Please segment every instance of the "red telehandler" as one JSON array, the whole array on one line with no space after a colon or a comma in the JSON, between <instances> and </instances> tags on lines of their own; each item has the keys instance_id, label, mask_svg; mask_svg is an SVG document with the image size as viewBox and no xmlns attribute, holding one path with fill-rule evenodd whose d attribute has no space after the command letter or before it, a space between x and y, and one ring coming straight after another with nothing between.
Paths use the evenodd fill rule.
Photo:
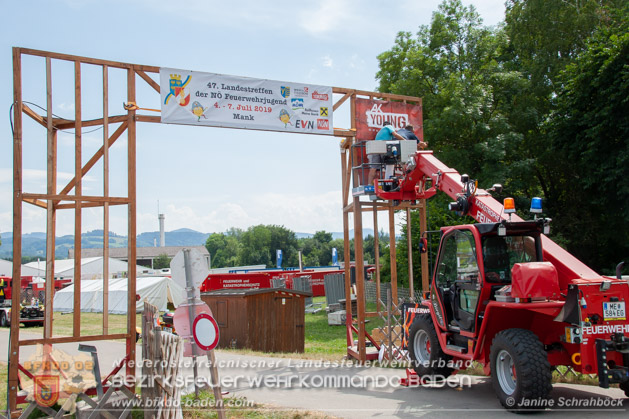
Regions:
<instances>
[{"instance_id":1,"label":"red telehandler","mask_svg":"<svg viewBox=\"0 0 629 419\"><path fill-rule=\"evenodd\" d=\"M375 179L374 184L375 193L380 200L411 201L431 197L440 190L454 199L449 209L474 218L479 223L441 228L441 238L430 288L421 304L426 314L416 316L408 332L408 349L415 371L421 379L437 376L447 376L476 360L490 377L497 396L504 407L515 411L544 407L552 388L551 377L553 367L568 366L580 373L598 375L599 385L605 389L615 382L629 397L629 328L626 307L629 296L629 286L627 280L599 275L548 238L550 219L541 218L525 221L514 214L513 199L507 198L504 206L489 195L488 191L477 188L477 183L440 162L431 151L418 151L388 179ZM531 212L541 212L541 199L534 197Z\"/></svg>"}]
</instances>

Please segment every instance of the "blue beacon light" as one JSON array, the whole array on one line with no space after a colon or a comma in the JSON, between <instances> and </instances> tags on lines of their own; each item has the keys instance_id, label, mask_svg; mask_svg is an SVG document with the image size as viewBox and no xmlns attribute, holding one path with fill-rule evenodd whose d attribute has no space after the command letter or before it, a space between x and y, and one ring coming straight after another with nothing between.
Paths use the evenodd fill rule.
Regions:
<instances>
[{"instance_id":1,"label":"blue beacon light","mask_svg":"<svg viewBox=\"0 0 629 419\"><path fill-rule=\"evenodd\" d=\"M533 197L531 203L530 212L533 213L542 213L542 199L538 197Z\"/></svg>"}]
</instances>

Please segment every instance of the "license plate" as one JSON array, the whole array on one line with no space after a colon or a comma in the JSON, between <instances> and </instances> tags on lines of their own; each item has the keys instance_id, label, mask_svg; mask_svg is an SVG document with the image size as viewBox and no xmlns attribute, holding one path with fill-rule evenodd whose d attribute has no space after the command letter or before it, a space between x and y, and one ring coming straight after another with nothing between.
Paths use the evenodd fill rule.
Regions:
<instances>
[{"instance_id":1,"label":"license plate","mask_svg":"<svg viewBox=\"0 0 629 419\"><path fill-rule=\"evenodd\" d=\"M169 333L173 334L171 333L173 333L173 329L169 327L163 327L163 331Z\"/></svg>"},{"instance_id":2,"label":"license plate","mask_svg":"<svg viewBox=\"0 0 629 419\"><path fill-rule=\"evenodd\" d=\"M610 320L626 320L625 302L603 302L603 312L605 321Z\"/></svg>"}]
</instances>

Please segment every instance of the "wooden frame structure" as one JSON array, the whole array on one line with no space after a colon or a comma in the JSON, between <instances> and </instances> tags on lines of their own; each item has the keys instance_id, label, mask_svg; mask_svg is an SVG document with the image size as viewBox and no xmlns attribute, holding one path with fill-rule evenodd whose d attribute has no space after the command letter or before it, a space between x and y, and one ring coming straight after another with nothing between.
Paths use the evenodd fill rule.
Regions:
<instances>
[{"instance_id":1,"label":"wooden frame structure","mask_svg":"<svg viewBox=\"0 0 629 419\"><path fill-rule=\"evenodd\" d=\"M127 100L135 103L137 74L159 92L159 87L145 72L159 72L159 67L143 66L14 47L12 51L13 55L14 114L13 151L13 180L14 184L13 207L13 278L21 278L22 228L22 207L25 202L46 210L46 269L44 330L42 339L20 339L19 317L20 313L20 286L13 286L8 386L9 394L9 408L11 412L17 411L18 370L23 370L19 363L19 350L20 346L43 344L45 357L51 356L52 344L118 339L126 339L126 353L122 361L126 368L126 376L135 377L136 293L136 122L143 119L133 110L128 110L126 114L109 116L109 68L124 69L127 74ZM81 246L82 208L103 207L103 231L109 232L109 210L112 205L126 205L128 209L128 267L128 313L126 333L114 334L109 333L108 316L108 282L104 280L102 334L81 336ZM55 241L57 210L74 209L75 250L74 271L73 336L55 337L53 333L53 309ZM23 113L46 129L47 147L47 186L45 195L23 191L22 149L23 134ZM46 88L46 116L39 115L22 101L22 59L24 55L41 57L45 60ZM71 121L54 117L52 111L53 96L52 73L52 62L58 60L74 63L74 93L75 119ZM84 66L95 66L100 68L102 73L102 118L91 120L82 120L81 103L82 96L81 75ZM109 192L109 149L126 130L127 137L127 164L128 168L127 197L111 196ZM57 133L59 129L75 129L74 177L61 191L57 193ZM82 165L82 127L103 126L103 145L86 164ZM103 194L98 196L83 195L82 180L101 158L103 162ZM109 251L108 234L104 234L103 241L104 256L103 277L108 278L108 255ZM118 125L110 136L110 125Z\"/></svg>"},{"instance_id":2,"label":"wooden frame structure","mask_svg":"<svg viewBox=\"0 0 629 419\"><path fill-rule=\"evenodd\" d=\"M140 114L133 107L118 115L109 115L110 69L126 71L126 102L136 103L136 82L139 78L159 94L160 86L149 74L159 74L159 67L126 63L23 48L14 47L12 51L13 61L14 110L13 155L13 278L21 278L23 204L29 204L46 210L46 260L45 315L43 336L39 339L20 339L19 319L20 311L20 287L13 287L8 387L10 412L16 412L18 403L18 371L25 371L19 363L19 346L43 344L45 356L51 353L53 344L118 339L126 339L126 352L123 359L127 376L135 378L136 281L136 122L161 123L160 117ZM103 207L103 277L107 279L109 247L108 239L110 206L126 205L128 210L128 316L126 333L109 334L107 281L104 282L102 334L81 336L81 236L83 208ZM354 213L355 254L358 308L357 315L358 330L352 325L351 304L348 304L348 342L353 329L358 333L358 347L352 349L348 343L348 354L362 361L366 360L364 318L378 314L365 312L362 225L363 212L372 211L374 215L374 227L377 232L377 211L388 211L390 237L395 238L394 210L420 208L422 229L425 229L425 205L394 205L385 202L371 203L361 201L357 196L349 203L352 170L349 149L356 140L356 112L355 99L359 97L416 103L421 104L421 98L333 87L333 93L341 97L333 104L333 113L349 99L351 127L346 129L334 129L334 137L341 137L342 194L345 250L344 261L350 261L349 236L349 214ZM74 289L73 336L53 336L54 263L57 210L74 209ZM30 117L46 131L46 160L47 184L46 193L30 193L23 190L23 115ZM53 102L52 63L56 61L70 62L74 67L74 95L75 115L72 121L55 117L52 112ZM46 115L40 115L23 102L22 56L40 57L45 61ZM82 119L82 105L81 73L86 66L98 67L102 74L102 118L87 120ZM109 190L109 149L126 132L127 139L127 196L111 196ZM75 129L74 177L61 191L57 191L57 131L63 129ZM103 127L103 145L83 166L82 159L82 130L86 127ZM103 165L103 192L97 196L83 194L82 179L102 158ZM397 301L397 273L395 267L395 241L391 240L392 298ZM347 301L351 301L350 264L345 263ZM377 255L377 291L380 298L379 269L379 255ZM426 272L422 281L426 290L428 280ZM411 291L412 292L412 264L410 264ZM376 233L376 249L379 243Z\"/></svg>"},{"instance_id":3,"label":"wooden frame structure","mask_svg":"<svg viewBox=\"0 0 629 419\"><path fill-rule=\"evenodd\" d=\"M412 266L411 209L419 209L421 231L427 231L426 200L420 200L415 203L396 203L389 201L378 201L372 202L361 200L359 196L352 196L352 179L356 174L352 163L358 161L357 156L352 156L352 145L362 141L354 135L345 137L341 144L342 195L344 234L344 261L350 261L350 230L349 213L353 214L355 265L356 326L354 326L351 299L352 292L351 279L351 268L349 263L345 263L346 322L348 355L361 362L377 359L378 353L367 353L367 340L377 348L377 344L365 330L365 318L378 316L381 310L380 264L378 222L378 211L387 211L390 242L389 251L391 274L391 291L392 299L396 306L398 301L395 230L394 211L404 210L406 214L408 236L408 266L410 297L414 299L414 282ZM366 312L363 237L363 214L367 212L372 212L373 216L376 273L376 312ZM342 89L335 89L335 93L345 92L344 99L351 96L351 131L355 134L357 119L355 101L357 97L422 105L422 98L402 95ZM422 289L427 290L429 286L428 265L428 256L424 252L421 256L422 274ZM354 334L358 336L355 345Z\"/></svg>"}]
</instances>

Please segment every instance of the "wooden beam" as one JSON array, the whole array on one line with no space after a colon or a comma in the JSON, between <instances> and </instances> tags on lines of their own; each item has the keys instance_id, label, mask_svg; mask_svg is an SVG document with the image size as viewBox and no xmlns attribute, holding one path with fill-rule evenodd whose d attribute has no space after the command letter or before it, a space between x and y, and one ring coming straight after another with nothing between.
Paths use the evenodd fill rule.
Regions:
<instances>
[{"instance_id":1,"label":"wooden beam","mask_svg":"<svg viewBox=\"0 0 629 419\"><path fill-rule=\"evenodd\" d=\"M40 200L32 199L23 199L24 202L27 203L37 206L41 208L47 209L48 207L46 202Z\"/></svg>"},{"instance_id":2,"label":"wooden beam","mask_svg":"<svg viewBox=\"0 0 629 419\"><path fill-rule=\"evenodd\" d=\"M43 344L51 344L72 343L92 341L124 339L129 336L126 334L112 334L108 335L94 335L82 336L78 338L69 336L65 337L54 337L50 339L29 339L20 341L19 344L23 346L27 346Z\"/></svg>"},{"instance_id":3,"label":"wooden beam","mask_svg":"<svg viewBox=\"0 0 629 419\"><path fill-rule=\"evenodd\" d=\"M85 202L95 202L102 203L107 202L111 204L129 204L129 198L123 197L104 197L100 196L76 195L60 195L62 194L54 195L41 194L29 193L25 193L22 195L25 200L28 199L36 199L51 200L57 202L62 201Z\"/></svg>"},{"instance_id":4,"label":"wooden beam","mask_svg":"<svg viewBox=\"0 0 629 419\"><path fill-rule=\"evenodd\" d=\"M349 98L350 98L354 91L352 91L344 94L344 96L336 102L333 106L333 111L335 111Z\"/></svg>"},{"instance_id":5,"label":"wooden beam","mask_svg":"<svg viewBox=\"0 0 629 419\"><path fill-rule=\"evenodd\" d=\"M156 82L143 71L139 70L136 70L136 73L143 79L158 93L160 93L160 85Z\"/></svg>"},{"instance_id":6,"label":"wooden beam","mask_svg":"<svg viewBox=\"0 0 629 419\"><path fill-rule=\"evenodd\" d=\"M161 123L161 118L160 116L140 115L135 115L135 121L140 122Z\"/></svg>"},{"instance_id":7,"label":"wooden beam","mask_svg":"<svg viewBox=\"0 0 629 419\"><path fill-rule=\"evenodd\" d=\"M47 123L46 119L41 116L34 111L29 107L27 105L23 104L23 112L37 122L44 127L47 127Z\"/></svg>"},{"instance_id":8,"label":"wooden beam","mask_svg":"<svg viewBox=\"0 0 629 419\"><path fill-rule=\"evenodd\" d=\"M75 211L74 218L75 222L74 235L74 248L75 252L73 277L74 275L73 325L73 335L75 338L80 336L81 332L80 328L81 316L81 253L82 245L81 241L82 229L82 208L81 204L82 186L82 137L81 104L81 64L78 60L74 62L75 74L75 122L74 126L75 130L75 176L76 182L74 187L75 191Z\"/></svg>"},{"instance_id":9,"label":"wooden beam","mask_svg":"<svg viewBox=\"0 0 629 419\"><path fill-rule=\"evenodd\" d=\"M346 324L347 346L348 348L354 345L353 344L352 321L353 317L351 299L351 254L349 232L349 212L343 212L343 227L344 249L344 271L346 307Z\"/></svg>"},{"instance_id":10,"label":"wooden beam","mask_svg":"<svg viewBox=\"0 0 629 419\"><path fill-rule=\"evenodd\" d=\"M66 129L72 129L76 127L76 122L63 119L54 119L53 122L56 128L61 130ZM98 119L81 121L81 126L84 127L98 126L104 124L104 118L100 118ZM108 124L123 122L127 120L126 115L116 115L108 118Z\"/></svg>"},{"instance_id":11,"label":"wooden beam","mask_svg":"<svg viewBox=\"0 0 629 419\"><path fill-rule=\"evenodd\" d=\"M135 349L136 307L135 295L136 295L136 261L137 251L136 220L136 126L135 111L130 110L128 113L128 129L127 133L128 143L128 151L127 155L128 159L128 194L129 198L128 213L128 293L127 326L126 351L130 361L126 364L126 377L135 377L135 362L136 356ZM127 70L127 102L136 102L135 71Z\"/></svg>"},{"instance_id":12,"label":"wooden beam","mask_svg":"<svg viewBox=\"0 0 629 419\"><path fill-rule=\"evenodd\" d=\"M55 269L55 247L56 225L56 212L52 201L47 201L46 244L46 259L45 292L44 329L43 334L45 340L53 337L53 308ZM52 90L51 59L47 56L46 61L47 109L47 194L51 196L56 195L57 169L57 131L54 129L52 121Z\"/></svg>"},{"instance_id":13,"label":"wooden beam","mask_svg":"<svg viewBox=\"0 0 629 419\"><path fill-rule=\"evenodd\" d=\"M14 108L13 153L13 254L12 278L21 278L22 224L22 141L22 114L23 110L22 95L22 77L21 49L13 47L12 51L13 65L13 97ZM19 387L18 377L19 349L21 286L13 287L11 318L11 328L9 350L8 393L9 413L15 412L17 408L17 395Z\"/></svg>"},{"instance_id":14,"label":"wooden beam","mask_svg":"<svg viewBox=\"0 0 629 419\"><path fill-rule=\"evenodd\" d=\"M343 94L350 93L356 96L365 96L371 98L379 98L387 100L392 100L405 101L422 105L421 104L422 102L421 98L417 97L396 94L388 93L377 92L358 90L346 88L337 87L333 87L333 93Z\"/></svg>"},{"instance_id":15,"label":"wooden beam","mask_svg":"<svg viewBox=\"0 0 629 419\"><path fill-rule=\"evenodd\" d=\"M123 202L90 202L82 204L82 208L90 208L103 207L106 205L112 206L121 205L128 205L128 198L122 198L126 200ZM67 209L73 209L75 206L75 204L56 204L54 208L58 210Z\"/></svg>"},{"instance_id":16,"label":"wooden beam","mask_svg":"<svg viewBox=\"0 0 629 419\"><path fill-rule=\"evenodd\" d=\"M373 211L374 237L374 247L376 274L376 310L379 314L380 310L381 295L380 270L380 259L379 244L378 221L378 211Z\"/></svg>"},{"instance_id":17,"label":"wooden beam","mask_svg":"<svg viewBox=\"0 0 629 419\"><path fill-rule=\"evenodd\" d=\"M126 69L132 68L146 72L159 73L159 67L155 66L142 65L106 60L92 58L53 52L24 48L19 48L22 54L38 56L74 62L98 65L106 65L110 67Z\"/></svg>"},{"instance_id":18,"label":"wooden beam","mask_svg":"<svg viewBox=\"0 0 629 419\"><path fill-rule=\"evenodd\" d=\"M109 243L109 203L105 201L103 212L103 305L102 332L104 335L108 334L109 298ZM109 148L110 148L108 111L109 107L108 82L108 65L103 66L103 164L103 197L107 198L109 195Z\"/></svg>"},{"instance_id":19,"label":"wooden beam","mask_svg":"<svg viewBox=\"0 0 629 419\"><path fill-rule=\"evenodd\" d=\"M81 178L93 167L104 154L105 146L102 146L86 164L81 170ZM127 128L127 121L124 121L109 139L107 149L109 149L122 134ZM77 177L75 176L62 190L59 194L63 195L67 194L76 184Z\"/></svg>"},{"instance_id":20,"label":"wooden beam","mask_svg":"<svg viewBox=\"0 0 629 419\"><path fill-rule=\"evenodd\" d=\"M397 305L398 303L397 280L396 250L395 229L394 209L392 205L389 209L389 231L390 243L389 247L390 251L390 259L391 281L391 288L392 302Z\"/></svg>"},{"instance_id":21,"label":"wooden beam","mask_svg":"<svg viewBox=\"0 0 629 419\"><path fill-rule=\"evenodd\" d=\"M354 214L354 238L355 260L356 297L357 301L358 342L358 347L359 359L362 363L366 361L366 356L365 311L364 260L362 214L360 210L360 201L359 197L354 197L354 207L358 209ZM346 305L351 304L351 299Z\"/></svg>"},{"instance_id":22,"label":"wooden beam","mask_svg":"<svg viewBox=\"0 0 629 419\"><path fill-rule=\"evenodd\" d=\"M334 128L334 136L337 137L355 137L356 135L355 129L342 129Z\"/></svg>"}]
</instances>

